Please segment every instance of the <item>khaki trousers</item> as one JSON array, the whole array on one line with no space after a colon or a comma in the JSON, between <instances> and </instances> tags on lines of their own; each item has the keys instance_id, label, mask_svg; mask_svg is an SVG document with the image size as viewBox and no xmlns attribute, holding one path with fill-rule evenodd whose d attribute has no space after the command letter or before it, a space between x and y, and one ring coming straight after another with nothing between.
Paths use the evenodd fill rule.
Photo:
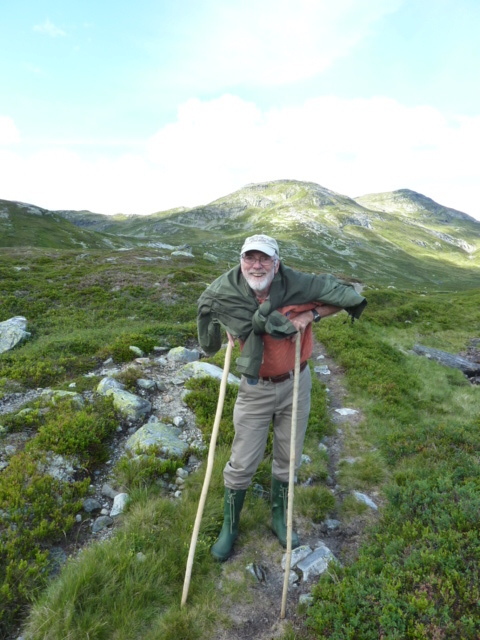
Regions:
<instances>
[{"instance_id":1,"label":"khaki trousers","mask_svg":"<svg viewBox=\"0 0 480 640\"><path fill-rule=\"evenodd\" d=\"M245 377L242 378L233 414L235 433L230 459L224 469L224 481L227 488L238 490L247 489L255 472L263 458L271 422L273 422L273 452L272 475L281 482L289 482L290 441L292 418L293 386L294 382L293 378L280 383L274 383L260 379L256 385L250 385ZM310 409L311 377L310 370L308 366L300 373L297 421L295 462L295 470L300 466L301 458Z\"/></svg>"}]
</instances>

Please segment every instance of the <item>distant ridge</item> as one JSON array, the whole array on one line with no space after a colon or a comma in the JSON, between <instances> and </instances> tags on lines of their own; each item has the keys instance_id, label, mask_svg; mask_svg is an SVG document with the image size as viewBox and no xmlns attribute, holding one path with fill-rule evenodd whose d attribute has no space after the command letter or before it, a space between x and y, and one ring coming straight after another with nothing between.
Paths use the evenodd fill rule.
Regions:
<instances>
[{"instance_id":1,"label":"distant ridge","mask_svg":"<svg viewBox=\"0 0 480 640\"><path fill-rule=\"evenodd\" d=\"M478 222L474 218L463 212L439 204L430 198L414 191L407 189L401 189L390 192L371 194L355 198L355 200L372 210L383 211L392 213L396 211L407 214L414 212L427 212L438 217L440 221L449 222L455 219L462 219L474 222Z\"/></svg>"},{"instance_id":2,"label":"distant ridge","mask_svg":"<svg viewBox=\"0 0 480 640\"><path fill-rule=\"evenodd\" d=\"M105 215L84 211L50 211L22 203L0 201L0 246L37 246L61 248L110 249L142 247L156 248L189 245L195 256L211 253L230 264L238 260L238 248L245 236L261 231L273 235L279 240L283 259L302 268L333 272L348 279L384 285L440 288L448 286L477 287L480 280L480 222L464 213L437 203L428 197L408 189L350 198L315 183L295 180L278 180L247 185L206 205L189 208L179 208L147 215Z\"/></svg>"}]
</instances>

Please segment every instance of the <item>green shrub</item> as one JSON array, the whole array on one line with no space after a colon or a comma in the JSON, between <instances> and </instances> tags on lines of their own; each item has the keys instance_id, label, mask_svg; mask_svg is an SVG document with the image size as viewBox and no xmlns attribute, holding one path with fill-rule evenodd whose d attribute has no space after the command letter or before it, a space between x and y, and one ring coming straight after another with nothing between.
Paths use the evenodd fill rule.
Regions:
<instances>
[{"instance_id":1,"label":"green shrub","mask_svg":"<svg viewBox=\"0 0 480 640\"><path fill-rule=\"evenodd\" d=\"M50 544L62 538L74 523L74 516L81 508L80 498L86 494L89 484L89 478L82 482L68 483L56 479L42 472L42 460L33 458L25 452L14 456L7 467L0 475L0 530L1 534L0 557L0 594L2 598L2 607L0 613L0 635L5 638L22 612L25 604L33 601L48 580L50 563L49 554L42 546L46 541Z\"/></svg>"},{"instance_id":2,"label":"green shrub","mask_svg":"<svg viewBox=\"0 0 480 640\"><path fill-rule=\"evenodd\" d=\"M46 422L39 428L37 437L28 443L26 447L26 451L51 451L63 455L69 455L77 457L85 467L90 468L108 459L108 450L106 446L108 439L115 431L118 425L118 419L114 411L111 397L97 397L93 403L79 410L75 402L69 398L57 402L57 411L48 413Z\"/></svg>"},{"instance_id":3,"label":"green shrub","mask_svg":"<svg viewBox=\"0 0 480 640\"><path fill-rule=\"evenodd\" d=\"M364 457L352 465L344 464L340 475L341 481L351 488L383 482L390 474L393 481L384 488L388 501L382 509L380 519L360 549L358 558L352 565L323 577L314 591L315 603L309 610L309 628L315 637L334 640L391 638L401 640L417 640L433 638L457 638L472 640L480 635L478 616L478 553L480 538L478 449L480 444L478 432L478 416L472 420L474 400L469 389L450 384L443 370L409 358L387 344L373 326L347 328L332 323L324 325L321 330L339 361L346 367L350 388L359 396L368 391L368 399L363 404L371 439L380 450L371 454L369 465ZM340 507L342 519L368 511L367 506L346 495ZM438 326L443 324L442 316L448 310L438 309ZM388 312L374 310L375 317Z\"/></svg>"},{"instance_id":4,"label":"green shrub","mask_svg":"<svg viewBox=\"0 0 480 640\"><path fill-rule=\"evenodd\" d=\"M132 364L119 373L114 376L120 382L125 385L126 389L133 393L135 393L137 389L137 381L142 375L142 370L138 367Z\"/></svg>"},{"instance_id":5,"label":"green shrub","mask_svg":"<svg viewBox=\"0 0 480 640\"><path fill-rule=\"evenodd\" d=\"M191 378L184 386L190 390L185 400L187 406L195 412L197 424L202 431L206 442L209 442L214 424L218 402L220 383L218 380L210 377L202 378ZM220 422L217 443L231 445L234 436L233 421L233 410L238 390L236 386L227 384L222 415Z\"/></svg>"},{"instance_id":6,"label":"green shrub","mask_svg":"<svg viewBox=\"0 0 480 640\"><path fill-rule=\"evenodd\" d=\"M309 519L315 523L321 523L335 507L335 499L331 491L327 487L315 485L307 487L299 486L295 488L294 499L295 510L302 516Z\"/></svg>"},{"instance_id":7,"label":"green shrub","mask_svg":"<svg viewBox=\"0 0 480 640\"><path fill-rule=\"evenodd\" d=\"M129 489L148 488L156 481L166 474L173 476L178 468L182 467L184 461L171 459L166 460L160 459L154 452L150 455L145 455L140 458L130 458L123 455L114 467L113 473L119 486L123 486Z\"/></svg>"}]
</instances>

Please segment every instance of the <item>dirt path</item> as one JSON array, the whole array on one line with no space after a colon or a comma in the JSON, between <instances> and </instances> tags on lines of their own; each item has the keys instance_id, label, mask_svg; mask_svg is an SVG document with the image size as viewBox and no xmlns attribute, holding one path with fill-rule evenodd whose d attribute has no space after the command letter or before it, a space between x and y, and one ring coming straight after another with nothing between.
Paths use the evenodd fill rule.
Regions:
<instances>
[{"instance_id":1,"label":"dirt path","mask_svg":"<svg viewBox=\"0 0 480 640\"><path fill-rule=\"evenodd\" d=\"M225 581L237 581L243 588L240 597L226 596L226 610L232 626L218 630L211 640L271 640L283 635L288 624L292 626L298 639L308 637L305 627L306 614L297 611L301 596L310 593L317 579L313 577L307 582L302 581L289 587L285 620L280 620L284 578L281 562L284 552L273 535L266 540L259 535L251 537L242 544L242 535L237 542L234 556L221 567ZM328 387L329 413L333 422L337 425L336 434L327 438L330 483L335 493L334 480L339 461L342 456L344 438L356 430L362 419L361 412L343 417L334 410L345 407L346 392L342 372L333 360L327 356L322 345L316 344L312 358L315 366L328 366L329 375L316 374ZM315 548L321 540L342 564L355 558L365 524L365 519L359 518L346 524L339 523L336 528L330 528L324 523L316 525L296 519L296 527L302 544ZM246 580L247 567L253 557L259 578L249 574ZM219 588L223 591L222 583Z\"/></svg>"}]
</instances>

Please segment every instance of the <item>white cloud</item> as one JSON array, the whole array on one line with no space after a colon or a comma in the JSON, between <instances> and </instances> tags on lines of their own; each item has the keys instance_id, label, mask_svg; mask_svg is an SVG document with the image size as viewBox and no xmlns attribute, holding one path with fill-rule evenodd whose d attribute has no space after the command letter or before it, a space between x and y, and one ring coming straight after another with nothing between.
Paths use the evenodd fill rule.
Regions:
<instances>
[{"instance_id":1,"label":"white cloud","mask_svg":"<svg viewBox=\"0 0 480 640\"><path fill-rule=\"evenodd\" d=\"M51 37L63 37L67 35L65 31L60 28L55 26L48 18L41 24L36 25L33 27L33 31L47 35Z\"/></svg>"},{"instance_id":2,"label":"white cloud","mask_svg":"<svg viewBox=\"0 0 480 640\"><path fill-rule=\"evenodd\" d=\"M218 197L249 182L286 178L310 180L351 196L377 191L412 188L449 206L461 208L472 215L480 215L477 202L478 164L475 159L480 140L480 118L459 118L449 121L436 109L425 106L410 108L388 98L347 100L331 97L312 99L297 107L262 112L253 104L232 96L225 96L209 102L194 100L185 103L179 112L177 121L162 129L152 138L149 148L149 158L175 181L182 177L187 188L192 178L205 187L217 185Z\"/></svg>"},{"instance_id":3,"label":"white cloud","mask_svg":"<svg viewBox=\"0 0 480 640\"><path fill-rule=\"evenodd\" d=\"M113 144L108 154L91 159L91 150L45 149L35 154L6 154L0 157L0 168L3 178L2 198L24 200L49 208L84 208L104 213L149 213L174 207L205 204L249 183L288 178L316 182L327 188L352 197L368 193L408 188L418 191L444 205L459 209L480 219L478 196L479 173L477 155L480 144L480 117L460 117L448 119L437 110L428 106L409 107L384 97L350 100L333 97L315 98L295 107L262 111L255 105L230 94L211 101L191 100L180 106L176 120L163 127L142 146L134 146L129 154L116 152Z\"/></svg>"},{"instance_id":4,"label":"white cloud","mask_svg":"<svg viewBox=\"0 0 480 640\"><path fill-rule=\"evenodd\" d=\"M263 86L282 85L314 77L326 69L338 58L348 55L357 44L364 39L385 15L395 11L401 6L403 0L366 0L360 4L357 0L338 0L334 2L315 0L247 0L240 2L228 0L221 3L210 3L210 9L204 13L202 22L193 38L184 44L187 60L183 74L190 82L193 76L204 86L236 86L240 84ZM176 68L176 72L180 77L183 71Z\"/></svg>"}]
</instances>

